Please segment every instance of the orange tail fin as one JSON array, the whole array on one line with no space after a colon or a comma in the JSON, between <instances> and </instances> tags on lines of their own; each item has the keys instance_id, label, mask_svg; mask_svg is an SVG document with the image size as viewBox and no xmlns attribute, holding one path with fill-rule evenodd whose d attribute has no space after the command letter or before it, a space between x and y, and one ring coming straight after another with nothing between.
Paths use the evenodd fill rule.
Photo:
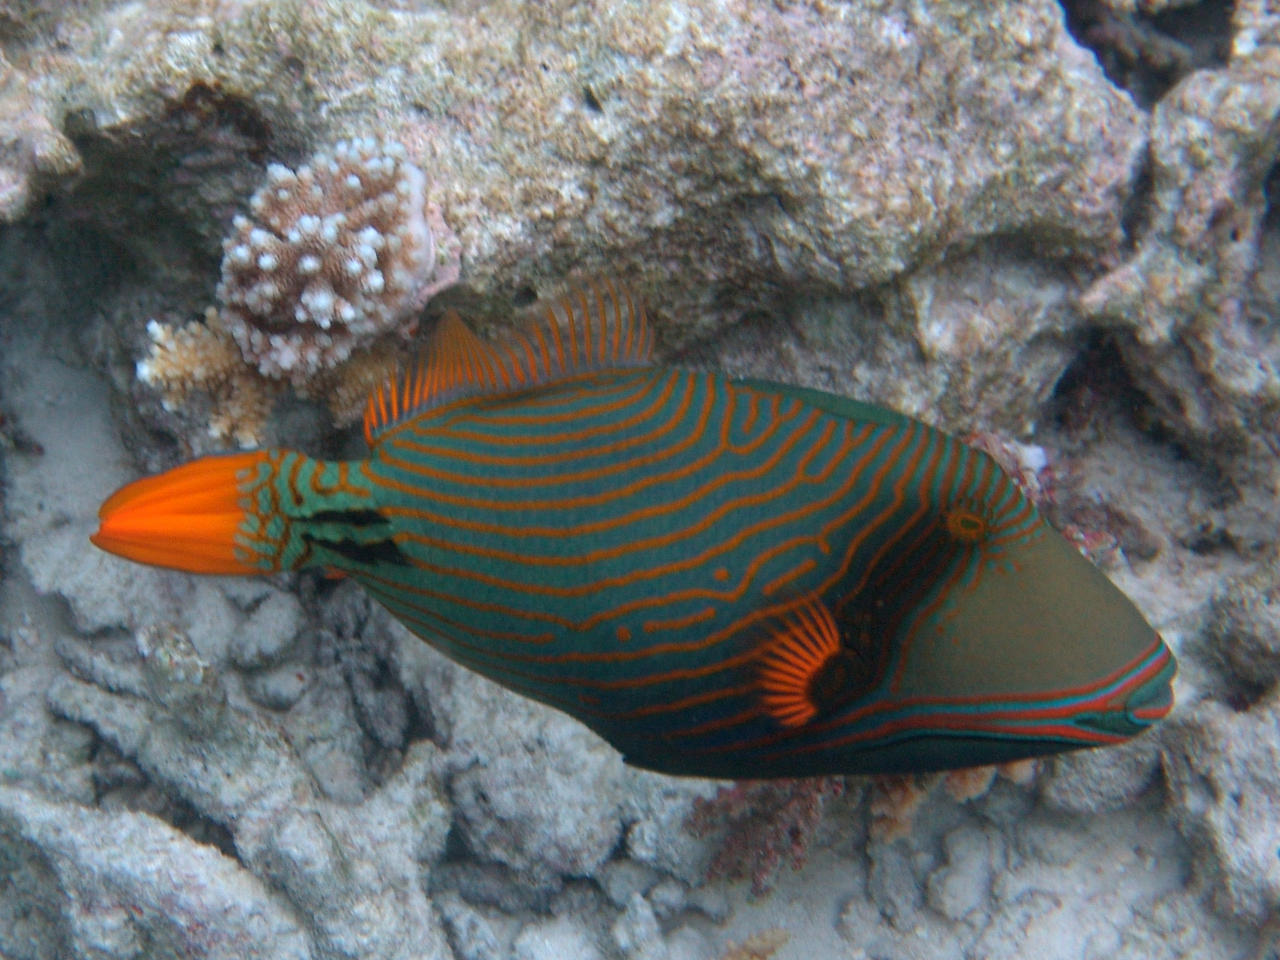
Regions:
<instances>
[{"instance_id":1,"label":"orange tail fin","mask_svg":"<svg viewBox=\"0 0 1280 960\"><path fill-rule=\"evenodd\" d=\"M244 526L252 508L250 494L262 476L262 466L270 463L266 451L205 457L161 474L130 483L109 497L99 509L100 529L89 538L99 548L137 562L204 574L246 574L272 572L261 553L248 549Z\"/></svg>"}]
</instances>

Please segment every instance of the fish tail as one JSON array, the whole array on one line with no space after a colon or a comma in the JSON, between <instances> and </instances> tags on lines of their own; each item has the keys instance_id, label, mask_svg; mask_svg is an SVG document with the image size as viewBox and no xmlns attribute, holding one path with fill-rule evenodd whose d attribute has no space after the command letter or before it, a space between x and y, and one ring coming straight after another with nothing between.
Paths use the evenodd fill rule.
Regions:
<instances>
[{"instance_id":1,"label":"fish tail","mask_svg":"<svg viewBox=\"0 0 1280 960\"><path fill-rule=\"evenodd\" d=\"M212 574L248 574L276 572L288 566L265 533L271 528L274 497L261 495L280 468L281 452L254 451L201 458L155 476L144 478L124 486L103 503L99 511L100 529L89 538L97 547L134 561L195 573Z\"/></svg>"}]
</instances>

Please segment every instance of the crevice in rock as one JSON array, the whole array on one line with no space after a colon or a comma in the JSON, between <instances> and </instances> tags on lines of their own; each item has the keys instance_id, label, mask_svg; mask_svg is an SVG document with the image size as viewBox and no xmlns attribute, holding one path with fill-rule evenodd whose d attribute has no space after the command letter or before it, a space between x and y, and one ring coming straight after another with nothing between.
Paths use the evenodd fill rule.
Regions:
<instances>
[{"instance_id":1,"label":"crevice in rock","mask_svg":"<svg viewBox=\"0 0 1280 960\"><path fill-rule=\"evenodd\" d=\"M88 228L131 253L135 261L153 274L151 280L170 288L178 285L211 288L221 253L219 239L225 230L213 230L207 222L211 214L227 224L261 177L262 165L273 156L280 138L248 100L209 84L197 82L167 101L166 110L133 128L105 133L90 110L67 113L62 126L83 160L83 174L71 191L48 202L43 215L52 222Z\"/></svg>"},{"instance_id":2,"label":"crevice in rock","mask_svg":"<svg viewBox=\"0 0 1280 960\"><path fill-rule=\"evenodd\" d=\"M48 200L26 222L6 227L0 234L0 289L4 290L0 311L7 323L49 326L48 317L66 321L67 333L75 333L69 316L90 316L125 285L144 277L127 247L100 228L100 220L81 205L74 195ZM60 339L71 342L72 338L64 336Z\"/></svg>"},{"instance_id":3,"label":"crevice in rock","mask_svg":"<svg viewBox=\"0 0 1280 960\"><path fill-rule=\"evenodd\" d=\"M1280 160L1272 166L1264 180L1264 194L1266 205L1263 222L1264 229L1280 229Z\"/></svg>"},{"instance_id":4,"label":"crevice in rock","mask_svg":"<svg viewBox=\"0 0 1280 960\"><path fill-rule=\"evenodd\" d=\"M94 770L93 777L97 806L106 809L123 809L156 817L196 842L214 847L226 856L239 862L232 833L226 826L205 816L184 800L163 790L149 780L133 760L121 754L106 740L97 736L89 758Z\"/></svg>"},{"instance_id":5,"label":"crevice in rock","mask_svg":"<svg viewBox=\"0 0 1280 960\"><path fill-rule=\"evenodd\" d=\"M1265 354L1275 363L1280 363L1280 162L1276 162L1263 180L1265 207L1258 234L1258 247L1255 272L1250 284L1245 307L1255 335ZM1276 422L1280 424L1280 401L1274 404ZM1280 449L1273 445L1272 449L1280 454Z\"/></svg>"},{"instance_id":6,"label":"crevice in rock","mask_svg":"<svg viewBox=\"0 0 1280 960\"><path fill-rule=\"evenodd\" d=\"M1152 160L1149 152L1145 151L1133 181L1131 190L1124 202L1121 213L1121 227L1123 234L1123 253L1133 254L1150 226L1153 209L1153 191Z\"/></svg>"},{"instance_id":7,"label":"crevice in rock","mask_svg":"<svg viewBox=\"0 0 1280 960\"><path fill-rule=\"evenodd\" d=\"M1190 449L1169 424L1170 413L1177 413L1178 397L1155 398L1140 386L1125 355L1127 344L1121 342L1123 334L1097 328L1087 333L1080 352L1056 384L1048 407L1049 421L1058 433L1073 446L1082 447L1111 432L1111 426L1120 419L1154 445L1167 449L1186 470L1196 473L1196 485L1219 506L1232 502L1239 495L1210 452Z\"/></svg>"},{"instance_id":8,"label":"crevice in rock","mask_svg":"<svg viewBox=\"0 0 1280 960\"><path fill-rule=\"evenodd\" d=\"M446 891L453 891L468 905L476 909L494 908L506 914L520 914L526 912L543 914L549 911L552 898L558 890L556 886L544 887L531 884L504 865L478 862L462 840L457 847L451 841L444 858L430 873L428 893L434 896Z\"/></svg>"},{"instance_id":9,"label":"crevice in rock","mask_svg":"<svg viewBox=\"0 0 1280 960\"><path fill-rule=\"evenodd\" d=\"M1280 304L1280 160L1272 166L1263 180L1264 209L1259 232L1259 278L1261 295L1272 297L1274 304Z\"/></svg>"},{"instance_id":10,"label":"crevice in rock","mask_svg":"<svg viewBox=\"0 0 1280 960\"><path fill-rule=\"evenodd\" d=\"M1070 526L1107 534L1132 562L1154 559L1168 541L1199 556L1238 546L1215 525L1207 527L1189 521L1169 528L1141 500L1132 500L1112 484L1096 484L1089 478L1097 466L1088 466L1099 457L1105 459L1135 444L1149 448L1138 459L1161 463L1160 471L1175 471L1186 491L1194 489L1197 500L1214 510L1240 497L1238 492L1211 461L1189 449L1162 418L1156 403L1145 393L1126 360L1118 334L1108 330L1088 331L1079 353L1061 377L1048 404L1040 441L1057 452L1051 501L1044 506L1051 522L1060 529Z\"/></svg>"},{"instance_id":11,"label":"crevice in rock","mask_svg":"<svg viewBox=\"0 0 1280 960\"><path fill-rule=\"evenodd\" d=\"M1245 680L1233 674L1230 678L1230 684L1221 696L1222 702L1236 713L1247 713L1256 705L1263 700L1269 691L1268 687Z\"/></svg>"},{"instance_id":12,"label":"crevice in rock","mask_svg":"<svg viewBox=\"0 0 1280 960\"><path fill-rule=\"evenodd\" d=\"M1076 436L1106 427L1101 421L1121 411L1144 431L1160 429L1158 424L1149 420L1150 401L1137 387L1112 334L1102 330L1093 330L1086 334L1081 350L1059 379L1050 400L1050 416L1056 426L1067 434Z\"/></svg>"},{"instance_id":13,"label":"crevice in rock","mask_svg":"<svg viewBox=\"0 0 1280 960\"><path fill-rule=\"evenodd\" d=\"M411 692L406 697L406 716L405 743L406 747L420 741L429 741L443 748L445 744L437 722L428 710L423 709L415 696Z\"/></svg>"},{"instance_id":14,"label":"crevice in rock","mask_svg":"<svg viewBox=\"0 0 1280 960\"><path fill-rule=\"evenodd\" d=\"M175 798L171 802L171 806L165 819L173 827L200 843L215 847L224 855L247 867L239 857L232 832L224 825L204 816L183 800Z\"/></svg>"},{"instance_id":15,"label":"crevice in rock","mask_svg":"<svg viewBox=\"0 0 1280 960\"><path fill-rule=\"evenodd\" d=\"M219 254L191 229L189 214L168 207L165 198L175 196L174 188L163 186L168 179L182 176L180 153L160 154L127 140L124 144L104 139L95 133L72 138L84 160L85 175L72 192L49 201L42 213L51 230L70 235L92 250L95 237L102 241L102 262L118 268L125 264L120 255L127 249L141 269L149 270L166 287L176 279L216 276L208 264Z\"/></svg>"},{"instance_id":16,"label":"crevice in rock","mask_svg":"<svg viewBox=\"0 0 1280 960\"><path fill-rule=\"evenodd\" d=\"M1194 70L1224 65L1229 57L1231 44L1231 21L1234 5L1230 0L1211 0L1188 7L1173 8L1153 14L1118 11L1102 0L1061 0L1068 29L1077 41L1094 52L1109 79L1130 93L1141 107L1149 109L1175 84Z\"/></svg>"}]
</instances>

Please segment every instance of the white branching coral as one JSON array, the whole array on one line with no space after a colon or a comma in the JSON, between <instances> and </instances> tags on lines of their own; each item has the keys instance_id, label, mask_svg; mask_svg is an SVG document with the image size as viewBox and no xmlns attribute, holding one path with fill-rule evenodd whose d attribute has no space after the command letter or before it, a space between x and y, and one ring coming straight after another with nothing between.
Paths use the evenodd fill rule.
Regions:
<instances>
[{"instance_id":1,"label":"white branching coral","mask_svg":"<svg viewBox=\"0 0 1280 960\"><path fill-rule=\"evenodd\" d=\"M250 217L235 217L231 235L225 239L217 306L207 309L204 320L179 326L150 321L151 352L136 365L139 380L158 389L168 409L186 405L193 393L204 392L213 400L210 434L248 447L260 443L273 403L286 389L327 403L340 425L357 419L366 392L394 365L395 346L415 331L418 311L432 295L458 279L458 244L435 208L425 202L425 178L399 144L361 139L341 142L294 171L278 163L268 166L266 182L250 200ZM445 240L447 254L440 256L439 240Z\"/></svg>"},{"instance_id":2,"label":"white branching coral","mask_svg":"<svg viewBox=\"0 0 1280 960\"><path fill-rule=\"evenodd\" d=\"M266 376L301 383L319 370L337 366L356 349L390 332L412 333L416 313L430 293L436 249L426 215L424 174L407 159L402 145L367 138L341 142L294 171L275 162L267 168L267 181L250 200L251 217L236 216L232 234L224 242L221 281L217 288L224 323L247 360Z\"/></svg>"},{"instance_id":3,"label":"white branching coral","mask_svg":"<svg viewBox=\"0 0 1280 960\"><path fill-rule=\"evenodd\" d=\"M207 394L213 403L208 426L209 435L220 442L231 442L246 448L262 445L265 426L275 403L288 386L285 382L267 377L245 363L233 338L223 327L220 312L211 307L206 310L204 321L175 325L151 319L146 326L152 344L148 356L136 363L137 378L160 392L165 409L172 411L188 405L195 393ZM325 404L337 425L346 427L361 418L367 396L396 368L398 353L394 340L384 339L359 350L338 366L318 371L311 379L292 388L298 396Z\"/></svg>"},{"instance_id":4,"label":"white branching coral","mask_svg":"<svg viewBox=\"0 0 1280 960\"><path fill-rule=\"evenodd\" d=\"M206 312L204 322L190 322L178 327L152 319L147 323L147 331L152 343L148 356L136 364L137 379L159 390L166 409L173 410L186 405L196 391L206 393L215 401L209 424L209 434L220 441L232 441L244 448L259 445L268 415L283 385L268 380L246 365L234 340L221 324L218 311L211 307Z\"/></svg>"}]
</instances>

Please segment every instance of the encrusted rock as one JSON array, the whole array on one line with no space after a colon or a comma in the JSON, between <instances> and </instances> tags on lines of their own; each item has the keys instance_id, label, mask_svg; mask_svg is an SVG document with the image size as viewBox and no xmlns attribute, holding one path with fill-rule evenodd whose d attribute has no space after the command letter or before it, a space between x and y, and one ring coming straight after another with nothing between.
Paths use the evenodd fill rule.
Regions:
<instances>
[{"instance_id":1,"label":"encrusted rock","mask_svg":"<svg viewBox=\"0 0 1280 960\"><path fill-rule=\"evenodd\" d=\"M1164 764L1177 825L1198 852L1193 861L1198 876L1212 891L1217 908L1260 926L1276 917L1280 906L1280 695L1276 690L1241 714L1213 701L1205 701L1173 722L1164 737Z\"/></svg>"},{"instance_id":2,"label":"encrusted rock","mask_svg":"<svg viewBox=\"0 0 1280 960\"><path fill-rule=\"evenodd\" d=\"M962 920L981 910L984 914L988 907L993 871L1001 867L1002 851L999 844L988 832L972 827L961 827L944 837L946 864L931 874L927 880L926 901L929 906L952 920Z\"/></svg>"},{"instance_id":3,"label":"encrusted rock","mask_svg":"<svg viewBox=\"0 0 1280 960\"><path fill-rule=\"evenodd\" d=\"M294 748L275 726L225 701L222 690L179 632L163 631L148 637L144 670L131 670L87 653L78 654L79 670L93 682L63 680L50 690L50 701L57 714L87 725L185 803L229 831L239 857L252 873L269 883L291 902L291 914L303 917L319 956L373 956L391 959L447 954L447 947L421 887L421 872L442 855L449 818L441 793L438 754L425 742L409 752L401 768L380 789L353 805L331 803L322 796ZM154 687L147 679L166 678L173 685L162 701L152 699Z\"/></svg>"},{"instance_id":4,"label":"encrusted rock","mask_svg":"<svg viewBox=\"0 0 1280 960\"><path fill-rule=\"evenodd\" d=\"M82 171L82 160L71 141L48 119L48 106L33 95L32 78L17 69L0 52L0 222L13 222L27 212L34 201L53 185L65 183Z\"/></svg>"},{"instance_id":5,"label":"encrusted rock","mask_svg":"<svg viewBox=\"0 0 1280 960\"><path fill-rule=\"evenodd\" d=\"M1106 750L1082 751L1057 757L1047 764L1048 773L1040 785L1041 795L1049 805L1068 812L1094 814L1128 807L1155 782L1159 768L1160 750L1158 734L1136 738Z\"/></svg>"},{"instance_id":6,"label":"encrusted rock","mask_svg":"<svg viewBox=\"0 0 1280 960\"><path fill-rule=\"evenodd\" d=\"M149 816L129 812L101 813L83 806L53 801L46 795L0 785L0 863L5 864L0 885L0 953L15 957L183 957L195 960L313 960L308 934L293 911L256 877L232 859Z\"/></svg>"},{"instance_id":7,"label":"encrusted rock","mask_svg":"<svg viewBox=\"0 0 1280 960\"><path fill-rule=\"evenodd\" d=\"M451 792L458 809L460 832L477 858L507 865L533 884L558 884L568 877L593 874L615 849L622 835L622 763L616 752L575 722L470 675L458 679L471 690L470 704L485 733L483 741L469 739L476 759L452 778ZM460 730L454 733L454 750L460 746ZM482 698L489 707L476 710Z\"/></svg>"},{"instance_id":8,"label":"encrusted rock","mask_svg":"<svg viewBox=\"0 0 1280 960\"><path fill-rule=\"evenodd\" d=\"M578 960L603 960L604 954L594 937L581 925L567 915L552 919L531 923L521 930L514 941L511 954L513 960L560 960L567 957L572 957Z\"/></svg>"},{"instance_id":9,"label":"encrusted rock","mask_svg":"<svg viewBox=\"0 0 1280 960\"><path fill-rule=\"evenodd\" d=\"M1156 106L1152 123L1151 202L1135 254L1096 282L1081 301L1088 313L1133 335L1120 341L1144 388L1172 430L1209 452L1209 457L1238 471L1267 475L1276 471L1276 436L1280 421L1280 341L1267 317L1277 308L1274 296L1258 284L1261 253L1275 228L1268 218L1266 185L1280 155L1280 46L1268 43L1234 59L1227 69L1194 73L1176 87Z\"/></svg>"},{"instance_id":10,"label":"encrusted rock","mask_svg":"<svg viewBox=\"0 0 1280 960\"><path fill-rule=\"evenodd\" d=\"M1234 676L1242 683L1243 689L1235 691L1235 696L1247 698L1256 691L1264 691L1280 681L1280 562L1273 558L1245 575L1228 581L1214 597L1209 608L1206 626L1206 638Z\"/></svg>"},{"instance_id":11,"label":"encrusted rock","mask_svg":"<svg viewBox=\"0 0 1280 960\"><path fill-rule=\"evenodd\" d=\"M668 960L669 953L652 906L638 893L633 892L622 914L614 924L611 931L614 942L618 949L627 960Z\"/></svg>"}]
</instances>

